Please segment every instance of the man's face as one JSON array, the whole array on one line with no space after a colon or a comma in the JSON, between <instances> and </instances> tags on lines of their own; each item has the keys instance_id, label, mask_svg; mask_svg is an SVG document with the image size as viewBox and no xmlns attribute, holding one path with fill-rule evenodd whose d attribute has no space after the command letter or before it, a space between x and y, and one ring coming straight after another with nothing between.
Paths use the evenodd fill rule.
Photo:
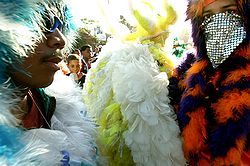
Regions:
<instances>
[{"instance_id":1,"label":"man's face","mask_svg":"<svg viewBox=\"0 0 250 166\"><path fill-rule=\"evenodd\" d=\"M235 0L212 0L212 2L206 6L205 5L203 15L204 19L202 25L204 32L207 54L212 63L213 67L216 68L227 59L230 55L239 45L245 39L246 35L246 31L241 16L239 15L237 5Z\"/></svg>"},{"instance_id":2,"label":"man's face","mask_svg":"<svg viewBox=\"0 0 250 166\"><path fill-rule=\"evenodd\" d=\"M12 70L11 75L12 78L17 85L21 85L30 88L35 88L46 87L50 85L52 83L55 72L60 69L57 64L61 61L60 53L59 53L61 49L63 49L65 45L65 38L63 34L57 29L53 32L49 32L45 34L46 37L42 42L38 43L33 53L24 59L23 61L18 67L22 68L25 72L25 73L16 70ZM16 65L18 64L13 64Z\"/></svg>"},{"instance_id":3,"label":"man's face","mask_svg":"<svg viewBox=\"0 0 250 166\"><path fill-rule=\"evenodd\" d=\"M236 5L236 1L234 0L215 0L215 1L208 5L203 8L203 17L208 17L215 14L224 12L229 11L235 11L233 12L238 13L238 10Z\"/></svg>"},{"instance_id":4,"label":"man's face","mask_svg":"<svg viewBox=\"0 0 250 166\"><path fill-rule=\"evenodd\" d=\"M91 59L91 54L92 50L89 48L87 48L83 51L82 52L83 57L86 61L87 60Z\"/></svg>"},{"instance_id":5,"label":"man's face","mask_svg":"<svg viewBox=\"0 0 250 166\"><path fill-rule=\"evenodd\" d=\"M68 65L67 65L70 71L70 73L78 73L80 70L80 64L79 60L73 60L69 61Z\"/></svg>"}]
</instances>

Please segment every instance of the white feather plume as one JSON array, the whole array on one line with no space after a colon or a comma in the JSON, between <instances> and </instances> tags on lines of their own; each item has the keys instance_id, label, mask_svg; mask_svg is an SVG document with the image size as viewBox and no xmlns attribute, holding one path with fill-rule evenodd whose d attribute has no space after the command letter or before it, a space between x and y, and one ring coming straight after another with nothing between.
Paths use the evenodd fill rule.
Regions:
<instances>
[{"instance_id":1,"label":"white feather plume","mask_svg":"<svg viewBox=\"0 0 250 166\"><path fill-rule=\"evenodd\" d=\"M116 40L109 43L103 48L98 60L92 68L87 76L84 93L84 96L88 107L94 115L98 118L112 96L115 96L111 99L113 100L121 105L121 111L123 115L128 122L128 129L123 135L126 145L130 148L134 161L137 165L152 166L178 166L185 165L186 162L182 150L182 143L179 134L180 132L172 109L169 103L168 92L167 86L169 82L166 73L161 73L157 64L149 50L147 45L127 43L121 43ZM87 88L91 82L92 93L87 93L88 89ZM100 69L100 64L104 64L104 67Z\"/></svg>"}]
</instances>

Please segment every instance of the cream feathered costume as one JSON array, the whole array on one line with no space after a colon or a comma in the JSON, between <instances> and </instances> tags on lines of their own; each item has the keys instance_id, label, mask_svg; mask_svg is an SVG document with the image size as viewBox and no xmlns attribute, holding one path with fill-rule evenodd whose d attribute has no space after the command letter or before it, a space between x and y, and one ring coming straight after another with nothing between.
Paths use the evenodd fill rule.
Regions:
<instances>
[{"instance_id":1,"label":"cream feathered costume","mask_svg":"<svg viewBox=\"0 0 250 166\"><path fill-rule=\"evenodd\" d=\"M46 95L53 96L56 98L56 109L51 121L51 129L33 129L27 130L20 127L17 120L12 114L10 110L16 109L17 112L21 111L17 104L21 101L15 94L20 93L12 84L7 73L9 64L18 62L22 56L27 56L34 48L36 42L42 40L45 23L43 19L45 15L45 11L49 12L53 10L54 13L61 13L60 16L64 23L63 32L67 37L69 45L74 35L72 36L74 28L73 21L66 3L62 0L34 0L36 1L22 0L11 1L5 0L1 0L0 3L1 10L0 15L0 96L0 152L0 165L5 166L9 165L14 166L43 166L70 165L74 166L83 165L96 165L95 159L96 155L95 148L95 126L86 115L86 108L81 100L82 96L81 92L71 80L67 76L62 76L58 73L52 85L45 89Z\"/></svg>"},{"instance_id":2,"label":"cream feathered costume","mask_svg":"<svg viewBox=\"0 0 250 166\"><path fill-rule=\"evenodd\" d=\"M168 3L164 3L165 11L165 16L156 13L156 20L151 21L145 17L137 10L133 10L133 14L138 22L137 31L127 36L125 41L114 40L107 43L103 48L96 63L92 67L87 76L84 88L84 99L90 112L94 115L99 126L98 143L100 146L101 153L109 158L109 165L120 165L124 166L128 165L155 166L178 166L185 165L185 161L182 150L182 143L179 134L180 132L172 109L169 104L168 91L168 75L170 75L173 65L170 59L166 57L162 48L168 33L166 30L168 26L174 23L176 19L176 13ZM154 7L148 3L143 3L152 9Z\"/></svg>"}]
</instances>

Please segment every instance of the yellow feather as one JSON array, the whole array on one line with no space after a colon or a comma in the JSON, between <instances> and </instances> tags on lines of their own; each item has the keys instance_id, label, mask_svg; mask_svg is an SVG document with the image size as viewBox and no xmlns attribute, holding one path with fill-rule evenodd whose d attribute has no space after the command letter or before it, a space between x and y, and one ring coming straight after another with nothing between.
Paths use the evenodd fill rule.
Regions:
<instances>
[{"instance_id":1,"label":"yellow feather","mask_svg":"<svg viewBox=\"0 0 250 166\"><path fill-rule=\"evenodd\" d=\"M131 166L135 165L132 158L131 153L129 149L125 144L124 141L123 134L127 129L127 123L124 121L123 116L120 110L120 105L117 103L113 103L111 102L103 111L99 120L99 132L98 141L97 141L100 148L101 153L105 156L109 156L109 166L121 165L128 166L132 165Z\"/></svg>"}]
</instances>

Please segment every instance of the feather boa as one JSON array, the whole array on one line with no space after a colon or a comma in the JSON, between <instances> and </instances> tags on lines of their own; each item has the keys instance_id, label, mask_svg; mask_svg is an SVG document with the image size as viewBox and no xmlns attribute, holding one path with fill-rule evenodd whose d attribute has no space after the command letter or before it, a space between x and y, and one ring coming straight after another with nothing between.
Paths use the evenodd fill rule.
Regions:
<instances>
[{"instance_id":1,"label":"feather boa","mask_svg":"<svg viewBox=\"0 0 250 166\"><path fill-rule=\"evenodd\" d=\"M204 0L188 0L187 17L191 19L192 27L192 35L194 43L197 49L197 56L200 60L192 66L188 73L185 84L186 90L180 104L180 109L178 113L178 117L185 144L184 143L185 154L188 159L193 159L199 156L204 149L208 149L211 154L211 159L214 165L223 163L226 165L239 165L243 152L242 147L247 148L249 143L248 139L245 139L247 131L241 127L248 126L248 109L247 102L242 100L242 96L248 98L246 90L249 86L247 75L247 66L249 59L249 53L250 25L250 2L247 0L239 0L235 2L243 19L247 34L245 42L240 46L237 49L226 62L222 64L218 71L213 70L208 60L206 49L205 40L201 26L202 22L202 13ZM240 99L240 103L234 103L234 99L238 99ZM244 113L245 118L242 118Z\"/></svg>"},{"instance_id":2,"label":"feather boa","mask_svg":"<svg viewBox=\"0 0 250 166\"><path fill-rule=\"evenodd\" d=\"M65 76L60 76L60 74L56 74L56 79L51 86L46 89L47 93L56 97L57 101L56 110L54 115L52 118L52 130L48 129L33 129L25 131L15 127L17 124L11 114L7 115L1 113L0 130L1 130L0 147L1 165L41 165L43 166L56 165L60 164L63 157L61 151L66 150L70 156L70 164L75 165L80 164L95 165L96 161L95 138L95 126L86 115L86 109L81 100L81 92L69 78ZM2 98L0 107L2 112L9 112L9 107L13 106L16 102L15 100L9 100L9 102ZM61 84L62 81L66 84Z\"/></svg>"},{"instance_id":3,"label":"feather boa","mask_svg":"<svg viewBox=\"0 0 250 166\"><path fill-rule=\"evenodd\" d=\"M171 105L174 106L175 113L178 109L180 100L181 100L181 95L182 95L185 88L185 84L183 84L184 82L186 72L192 65L195 62L196 58L194 54L189 52L177 68L175 68L173 73L171 77L169 79L169 83L168 87L169 91L169 97L171 101Z\"/></svg>"},{"instance_id":4,"label":"feather boa","mask_svg":"<svg viewBox=\"0 0 250 166\"><path fill-rule=\"evenodd\" d=\"M160 72L157 64L149 50L147 45L127 43L127 44L116 41L108 43L103 49L96 63L95 63L87 76L84 91L84 99L88 108L96 118L101 130L99 135L105 136L108 141L100 141L102 145L108 144L108 152L110 165L114 165L116 160L125 165L162 165L184 165L185 161L181 147L182 143L179 137L179 130L174 117L173 112L169 105L169 100L167 96L168 92L167 88L168 80L166 73ZM117 153L121 156L117 159ZM123 159L127 159L127 161L123 163Z\"/></svg>"},{"instance_id":5,"label":"feather boa","mask_svg":"<svg viewBox=\"0 0 250 166\"><path fill-rule=\"evenodd\" d=\"M95 161L96 153L95 144L96 132L94 124L88 116L87 111L86 113L86 108L82 101L82 95L81 90L69 77L65 76L58 71L55 76L55 80L49 87L45 89L45 92L50 95L55 97L57 102L56 106L56 110L52 118L51 122L51 126L53 130L59 131L65 134L66 138L62 145L64 145L65 150L67 150L72 157L71 158L72 163L84 161L85 164L95 165ZM50 141L50 145L56 144L59 140L53 139L56 142ZM52 138L48 138L49 141Z\"/></svg>"},{"instance_id":6,"label":"feather boa","mask_svg":"<svg viewBox=\"0 0 250 166\"><path fill-rule=\"evenodd\" d=\"M249 151L250 120L249 116L250 104L250 93L249 89L250 85L250 74L249 70L250 62L249 60L250 46L249 42L245 40L226 61L219 66L217 70L213 70L208 60L204 58L196 62L188 71L186 81L186 89L181 101L178 117L182 131L182 133L184 140L184 151L187 158L191 160L195 156L200 155L206 148L209 152L211 156L212 164L216 165L224 163L226 165L240 165L243 153Z\"/></svg>"}]
</instances>

